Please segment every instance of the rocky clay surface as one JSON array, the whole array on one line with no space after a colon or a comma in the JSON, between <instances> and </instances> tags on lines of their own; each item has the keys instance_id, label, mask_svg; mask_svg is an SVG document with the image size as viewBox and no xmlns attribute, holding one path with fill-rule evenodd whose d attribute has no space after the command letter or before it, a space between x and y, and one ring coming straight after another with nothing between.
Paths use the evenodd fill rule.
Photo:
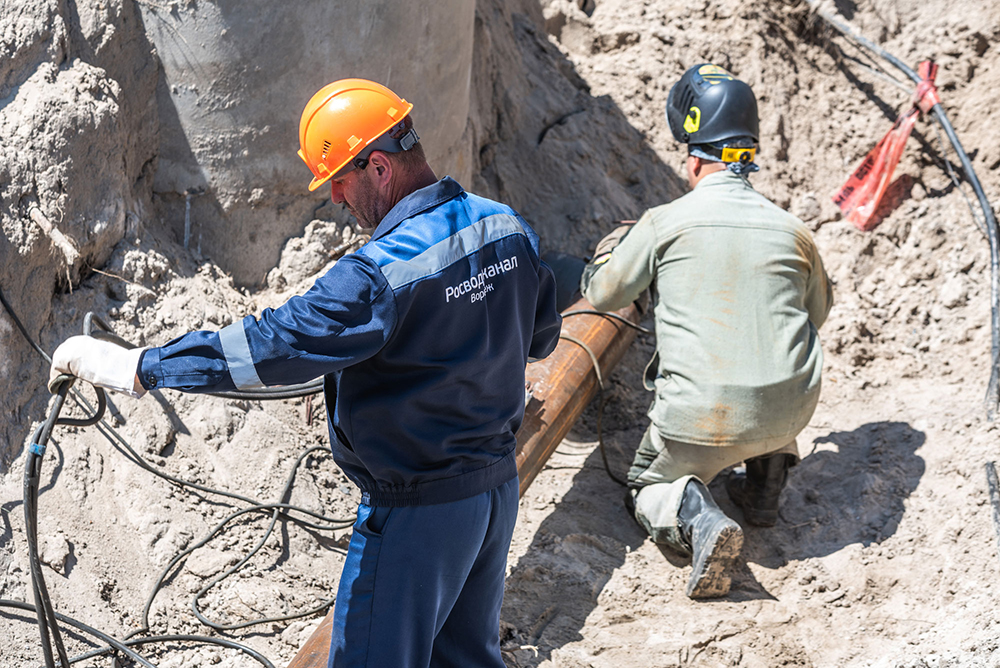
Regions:
<instances>
[{"instance_id":1,"label":"rocky clay surface","mask_svg":"<svg viewBox=\"0 0 1000 668\"><path fill-rule=\"evenodd\" d=\"M507 665L556 667L685 666L868 666L891 667L1000 666L997 535L992 520L985 465L998 457L997 423L987 420L984 398L990 373L990 258L987 240L967 202L973 191L949 176L959 162L929 118L919 121L904 153L880 227L863 234L844 221L830 199L852 169L909 105L909 93L884 78L899 77L823 26L802 2L602 0L505 3L496 0L477 6L473 112L467 136L477 156L471 190L510 201L539 228L546 248L584 255L613 223L680 194L681 149L671 138L662 112L670 86L688 66L709 60L752 84L760 101L763 136L755 187L810 225L835 286L837 302L821 334L825 355L823 394L814 418L798 440L803 460L790 474L779 522L771 530L749 527L730 595L714 601L690 601L683 592L691 566L648 540L622 508L622 491L605 472L596 445L596 409L591 405L524 496L509 563L501 633ZM346 544L356 493L323 450L327 437L321 397L264 403L166 392L135 400L115 396L110 419L121 441L90 428L59 428L45 458L39 516L42 562L56 610L121 638L140 627L148 594L175 555L197 544L246 501L181 488L136 465L263 502L282 500L323 513L329 531L282 522L251 561L203 593L266 534L270 513L241 516L171 571L149 608L153 633L213 633L190 609L223 626L310 609L333 596ZM103 314L118 333L140 344L160 344L192 328L218 328L305 289L317 272L365 241L341 210L327 205L286 248L262 289L241 287L209 259L185 250L146 213L141 166L150 149L127 139L144 115L115 107L117 74L81 63L63 63L31 75L52 98L14 98L0 109L5 166L21 193L4 190L4 233L10 245L38 255L41 241L6 215L30 192L30 154L70 149L67 140L21 150L21 163L9 142L22 124L72 107L71 126L106 133L102 144L135 159L102 178L100 154L54 163L94 173L94 188L45 213L72 222L74 211L108 211L86 234L89 265L51 272L40 287L5 273L5 295L27 312L29 330L47 351L78 330L85 311ZM992 130L1000 124L1000 7L990 0L846 1L825 5L911 66L928 57L938 61L941 98L991 201L1000 205L1000 146ZM4 430L11 445L0 474L0 599L30 600L20 487L27 436L44 413L40 363L3 315L5 382L20 397ZM613 375L602 426L612 469L623 474L647 422L640 376L653 345L641 335ZM221 633L261 650L275 665L285 665L320 620L315 616ZM41 664L38 635L30 614L0 608L0 664L18 668ZM143 650L159 667L248 666L256 662L232 650L175 643ZM742 522L717 479L711 486L723 509ZM40 10L16 23L18 36L46 17ZM91 25L87 44L117 44ZM106 200L101 178L128 198ZM64 37L56 48L79 49L80 38ZM55 170L39 188L59 188ZM87 646L67 630L72 652ZM2 85L20 75L2 70Z\"/></svg>"}]
</instances>

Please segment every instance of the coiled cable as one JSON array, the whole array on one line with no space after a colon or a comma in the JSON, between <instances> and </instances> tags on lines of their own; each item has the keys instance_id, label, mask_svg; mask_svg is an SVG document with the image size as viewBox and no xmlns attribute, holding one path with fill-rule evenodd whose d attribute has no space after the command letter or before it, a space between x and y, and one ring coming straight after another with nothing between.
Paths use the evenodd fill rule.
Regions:
<instances>
[{"instance_id":1,"label":"coiled cable","mask_svg":"<svg viewBox=\"0 0 1000 668\"><path fill-rule=\"evenodd\" d=\"M245 496L183 480L158 470L141 456L103 417L107 407L106 394L97 387L97 406L93 407L83 394L73 388L73 377L66 377L59 384L46 420L36 429L28 455L25 472L25 515L35 606L15 601L0 600L0 606L35 610L41 634L46 668L56 668L56 655L62 668L83 660L117 652L144 666L156 667L130 648L150 643L178 641L214 644L241 650L268 668L274 667L263 655L235 641L207 637L170 635L135 638L150 631L149 616L155 597L186 557L215 538L234 520L252 513L266 512L271 514L269 526L249 553L198 591L190 602L194 615L205 625L220 631L231 631L259 624L285 621L315 614L329 608L332 598L304 612L235 623L221 623L210 620L200 610L199 601L212 588L236 572L262 549L280 518L316 530L337 530L350 526L356 518L332 518L288 503L296 471L307 456L329 449L314 446L301 453L293 466L277 503L260 503ZM234 499L251 505L230 514L196 543L175 556L159 576L144 605L141 628L129 634L124 641L117 640L83 623L55 612L46 589L37 547L38 486L45 447L55 424L81 427L94 425L122 455L145 470L177 486ZM321 378L298 386L213 394L226 398L259 400L299 397L322 390ZM597 411L598 439L606 473L618 484L626 483L611 471L603 438L602 417L606 399L604 379L597 356L589 346L574 337L564 334L559 336L584 348L594 365L600 395ZM71 658L67 655L58 626L60 622L79 628L107 645ZM113 333L104 321L91 312L84 319L84 333L132 349L134 345ZM615 313L581 309L564 313L564 317L588 314L610 318L646 334L650 331ZM32 339L0 290L0 301L32 348L51 364L51 359ZM70 390L77 403L89 413L87 418L63 418L59 416ZM317 520L311 521L294 513Z\"/></svg>"},{"instance_id":2,"label":"coiled cable","mask_svg":"<svg viewBox=\"0 0 1000 668\"><path fill-rule=\"evenodd\" d=\"M46 420L35 429L26 457L24 491L25 520L31 578L35 604L0 599L0 606L35 611L40 632L44 660L47 668L66 668L79 661L112 653L120 653L139 665L155 668L153 664L134 651L131 647L154 643L181 641L217 645L241 651L268 668L274 668L273 664L257 651L234 641L195 635L168 635L140 638L133 637L149 631L148 616L153 600L172 569L197 547L204 545L234 519L250 513L265 512L271 514L270 526L249 555L201 590L192 602L196 616L205 624L220 631L309 616L328 608L334 599L324 600L320 605L299 613L229 625L212 622L201 614L197 602L209 589L234 573L262 548L279 519L285 519L314 530L334 530L349 527L355 518L334 518L287 503L261 503L244 496L183 480L159 471L137 453L103 417L108 405L104 391L96 386L97 406L93 407L83 394L73 387L73 377L59 378ZM130 634L125 641L120 641L81 622L55 612L46 587L37 544L38 493L42 461L48 441L55 425L83 427L95 426L122 455L145 470L175 485L252 504L228 516L203 540L174 559L155 585L144 606L142 628ZM60 622L77 628L104 642L105 646L71 658L67 654L59 627ZM322 379L301 385L279 388L275 391L254 391L227 398L265 400L312 394L322 389ZM111 341L128 348L135 346L114 334L98 316L89 312L84 319L84 334ZM29 345L51 365L51 357L32 339L0 289L0 301ZM282 501L289 499L296 470L306 457L321 451L329 452L327 448L313 446L300 454L281 494ZM62 418L60 414L70 391L78 404L89 413L86 418ZM307 520L292 513L313 518Z\"/></svg>"}]
</instances>

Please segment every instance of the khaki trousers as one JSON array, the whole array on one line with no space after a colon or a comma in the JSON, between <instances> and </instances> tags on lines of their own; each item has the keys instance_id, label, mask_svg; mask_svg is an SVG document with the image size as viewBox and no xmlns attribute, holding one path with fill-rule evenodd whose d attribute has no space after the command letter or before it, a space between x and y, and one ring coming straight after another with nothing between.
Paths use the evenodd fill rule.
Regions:
<instances>
[{"instance_id":1,"label":"khaki trousers","mask_svg":"<svg viewBox=\"0 0 1000 668\"><path fill-rule=\"evenodd\" d=\"M684 554L690 551L678 530L678 516L685 486L693 478L697 478L707 485L721 470L751 458L781 453L799 456L796 439L789 442L771 440L730 446L709 446L689 444L666 438L651 423L641 442L627 477L635 499L635 517L656 543L668 544Z\"/></svg>"}]
</instances>

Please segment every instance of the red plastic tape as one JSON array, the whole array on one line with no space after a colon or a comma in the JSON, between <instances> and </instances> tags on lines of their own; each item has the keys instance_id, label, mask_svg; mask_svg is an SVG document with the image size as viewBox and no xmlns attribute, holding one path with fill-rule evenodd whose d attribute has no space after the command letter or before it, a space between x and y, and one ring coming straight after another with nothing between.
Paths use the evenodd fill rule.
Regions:
<instances>
[{"instance_id":1,"label":"red plastic tape","mask_svg":"<svg viewBox=\"0 0 1000 668\"><path fill-rule=\"evenodd\" d=\"M878 220L873 220L873 216L884 193L889 184L906 142L915 124L919 110L913 108L896 121L895 125L879 143L869 153L849 177L847 181L833 199L843 212L846 218L860 230L869 231L877 225Z\"/></svg>"},{"instance_id":2,"label":"red plastic tape","mask_svg":"<svg viewBox=\"0 0 1000 668\"><path fill-rule=\"evenodd\" d=\"M913 97L913 103L920 108L921 112L928 113L934 105L940 103L940 99L934 81L939 66L932 61L923 61L918 67L918 74L922 80L918 85Z\"/></svg>"},{"instance_id":3,"label":"red plastic tape","mask_svg":"<svg viewBox=\"0 0 1000 668\"><path fill-rule=\"evenodd\" d=\"M940 101L934 82L938 66L931 61L925 61L919 65L919 74L922 80L918 85L913 98L914 106L896 121L893 127L869 153L849 177L833 199L848 220L862 231L869 231L878 224L879 219L874 218L874 214L890 182L908 138L912 131L920 111L928 111Z\"/></svg>"}]
</instances>

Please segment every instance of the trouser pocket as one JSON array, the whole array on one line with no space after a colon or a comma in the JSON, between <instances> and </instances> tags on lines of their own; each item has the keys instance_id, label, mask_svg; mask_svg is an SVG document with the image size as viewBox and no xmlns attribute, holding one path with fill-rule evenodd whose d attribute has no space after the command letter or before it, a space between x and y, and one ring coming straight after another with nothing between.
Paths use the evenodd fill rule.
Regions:
<instances>
[{"instance_id":1,"label":"trouser pocket","mask_svg":"<svg viewBox=\"0 0 1000 668\"><path fill-rule=\"evenodd\" d=\"M353 528L367 537L376 538L380 538L383 534L393 508L388 506L384 507L378 507L361 504L358 510L358 517Z\"/></svg>"}]
</instances>

